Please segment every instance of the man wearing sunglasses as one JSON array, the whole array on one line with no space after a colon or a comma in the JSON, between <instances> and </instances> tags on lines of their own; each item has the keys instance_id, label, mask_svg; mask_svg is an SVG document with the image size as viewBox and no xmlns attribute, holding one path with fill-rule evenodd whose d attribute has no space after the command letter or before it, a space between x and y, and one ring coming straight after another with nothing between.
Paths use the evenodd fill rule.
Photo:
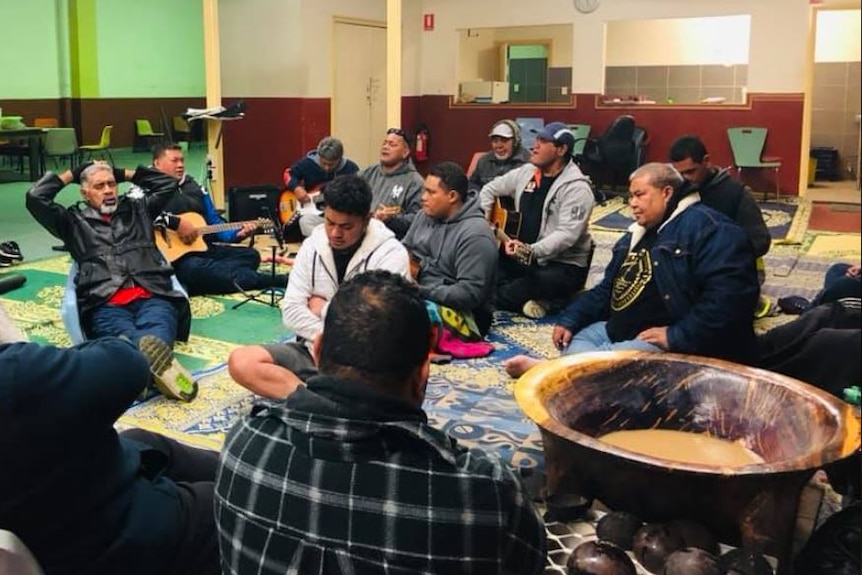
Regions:
<instances>
[{"instance_id":1,"label":"man wearing sunglasses","mask_svg":"<svg viewBox=\"0 0 862 575\"><path fill-rule=\"evenodd\" d=\"M415 168L410 158L412 142L411 136L405 131L399 128L389 128L382 145L379 162L362 170L359 175L368 183L372 190L372 211L375 218L385 223L396 235L398 239L403 238L409 228L414 216L422 208L421 199L424 181Z\"/></svg>"}]
</instances>

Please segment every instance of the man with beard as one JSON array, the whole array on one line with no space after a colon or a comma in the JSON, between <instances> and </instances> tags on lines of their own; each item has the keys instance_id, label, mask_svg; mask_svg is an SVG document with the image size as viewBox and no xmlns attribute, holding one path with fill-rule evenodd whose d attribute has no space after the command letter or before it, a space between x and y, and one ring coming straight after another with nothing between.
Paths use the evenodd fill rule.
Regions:
<instances>
[{"instance_id":1,"label":"man with beard","mask_svg":"<svg viewBox=\"0 0 862 575\"><path fill-rule=\"evenodd\" d=\"M615 245L603 281L574 300L559 316L551 336L554 346L566 354L605 350L632 350L694 354L748 363L754 359L755 341L752 318L759 291L751 245L743 230L727 217L701 203L697 194L685 184L682 176L668 164L648 163L630 175L630 206L636 221ZM503 364L511 376L518 377L541 360L517 355Z\"/></svg>"},{"instance_id":2,"label":"man with beard","mask_svg":"<svg viewBox=\"0 0 862 575\"><path fill-rule=\"evenodd\" d=\"M381 148L380 162L364 169L358 175L369 184L372 191L371 209L375 218L385 223L387 227L393 231L399 240L405 235L415 215L421 208L421 195L423 187L423 178L416 170L410 158L411 150L411 135L399 128L390 128L387 132Z\"/></svg>"},{"instance_id":3,"label":"man with beard","mask_svg":"<svg viewBox=\"0 0 862 575\"><path fill-rule=\"evenodd\" d=\"M490 219L496 200L506 198L513 203L511 217L517 216L520 221L517 232L504 243L498 269L496 302L499 309L521 313L530 318L542 318L556 302L564 301L584 286L588 275L593 243L588 230L588 221L595 203L589 180L571 159L575 138L570 129L562 122L553 122L536 132L536 141L531 151L530 162L489 182L480 191L480 206Z\"/></svg>"},{"instance_id":4,"label":"man with beard","mask_svg":"<svg viewBox=\"0 0 862 575\"><path fill-rule=\"evenodd\" d=\"M108 163L90 163L60 174L48 172L26 194L26 206L35 219L53 235L64 242L79 269L75 281L77 304L84 333L90 338L121 336L131 341L148 359L156 387L167 397L188 401L197 394L197 384L192 377L173 357L172 350L175 340L188 338L190 315L187 297L172 285L173 268L167 264L154 243L152 222L162 211L175 187L175 180L159 171L141 166L134 171L113 168ZM67 208L56 202L55 198L65 186L79 182L84 201ZM140 198L117 195L117 183L128 179L148 192ZM165 215L166 225L172 229L179 228L178 218Z\"/></svg>"},{"instance_id":5,"label":"man with beard","mask_svg":"<svg viewBox=\"0 0 862 575\"><path fill-rule=\"evenodd\" d=\"M519 167L528 162L530 158L529 151L523 148L518 124L511 120L505 119L497 122L493 125L489 134L491 150L482 155L477 161L475 169L469 178L470 190L479 190L487 183L511 170Z\"/></svg>"}]
</instances>

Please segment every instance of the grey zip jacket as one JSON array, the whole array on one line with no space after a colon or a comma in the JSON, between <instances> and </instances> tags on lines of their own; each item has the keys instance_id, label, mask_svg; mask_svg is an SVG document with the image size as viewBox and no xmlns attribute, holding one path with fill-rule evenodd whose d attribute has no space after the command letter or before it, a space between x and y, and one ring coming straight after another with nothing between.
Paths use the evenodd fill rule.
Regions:
<instances>
[{"instance_id":1,"label":"grey zip jacket","mask_svg":"<svg viewBox=\"0 0 862 575\"><path fill-rule=\"evenodd\" d=\"M587 266L592 245L592 239L588 230L588 224L595 202L589 181L574 162L569 162L552 185L545 199L538 238L536 242L530 245L538 265L545 265L550 261L583 267ZM479 199L481 210L490 217L496 197L514 197L515 207L519 206L521 196L528 183L535 177L538 170L533 164L528 163L491 181L481 189Z\"/></svg>"}]
</instances>

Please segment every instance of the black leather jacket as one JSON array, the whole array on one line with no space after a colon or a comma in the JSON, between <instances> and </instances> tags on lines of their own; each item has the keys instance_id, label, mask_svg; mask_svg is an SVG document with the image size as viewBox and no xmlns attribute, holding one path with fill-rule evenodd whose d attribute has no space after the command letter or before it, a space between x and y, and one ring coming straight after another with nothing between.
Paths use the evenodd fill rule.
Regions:
<instances>
[{"instance_id":1,"label":"black leather jacket","mask_svg":"<svg viewBox=\"0 0 862 575\"><path fill-rule=\"evenodd\" d=\"M81 315L107 302L119 288L139 285L155 295L174 300L181 310L178 338L185 339L188 333L188 307L188 301L181 292L174 290L171 279L174 270L164 259L154 244L153 221L170 199L176 185L176 179L150 168L140 166L131 181L146 191L144 198L137 199L124 195L119 198L116 212L106 221L99 212L83 202L66 208L53 200L65 185L55 173L48 172L27 192L26 205L35 219L53 235L63 241L80 267L75 286Z\"/></svg>"}]
</instances>

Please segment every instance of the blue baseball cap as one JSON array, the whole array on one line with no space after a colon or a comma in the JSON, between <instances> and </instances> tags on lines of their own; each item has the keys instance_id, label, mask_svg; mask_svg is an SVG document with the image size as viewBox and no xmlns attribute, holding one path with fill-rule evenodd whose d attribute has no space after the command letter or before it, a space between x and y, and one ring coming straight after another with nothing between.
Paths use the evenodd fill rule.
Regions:
<instances>
[{"instance_id":1,"label":"blue baseball cap","mask_svg":"<svg viewBox=\"0 0 862 575\"><path fill-rule=\"evenodd\" d=\"M539 129L533 129L530 131L536 135L536 139L540 139L544 141L552 142L556 145L567 145L570 153L572 151L575 140L575 136L569 127L565 123L559 122L552 122Z\"/></svg>"}]
</instances>

